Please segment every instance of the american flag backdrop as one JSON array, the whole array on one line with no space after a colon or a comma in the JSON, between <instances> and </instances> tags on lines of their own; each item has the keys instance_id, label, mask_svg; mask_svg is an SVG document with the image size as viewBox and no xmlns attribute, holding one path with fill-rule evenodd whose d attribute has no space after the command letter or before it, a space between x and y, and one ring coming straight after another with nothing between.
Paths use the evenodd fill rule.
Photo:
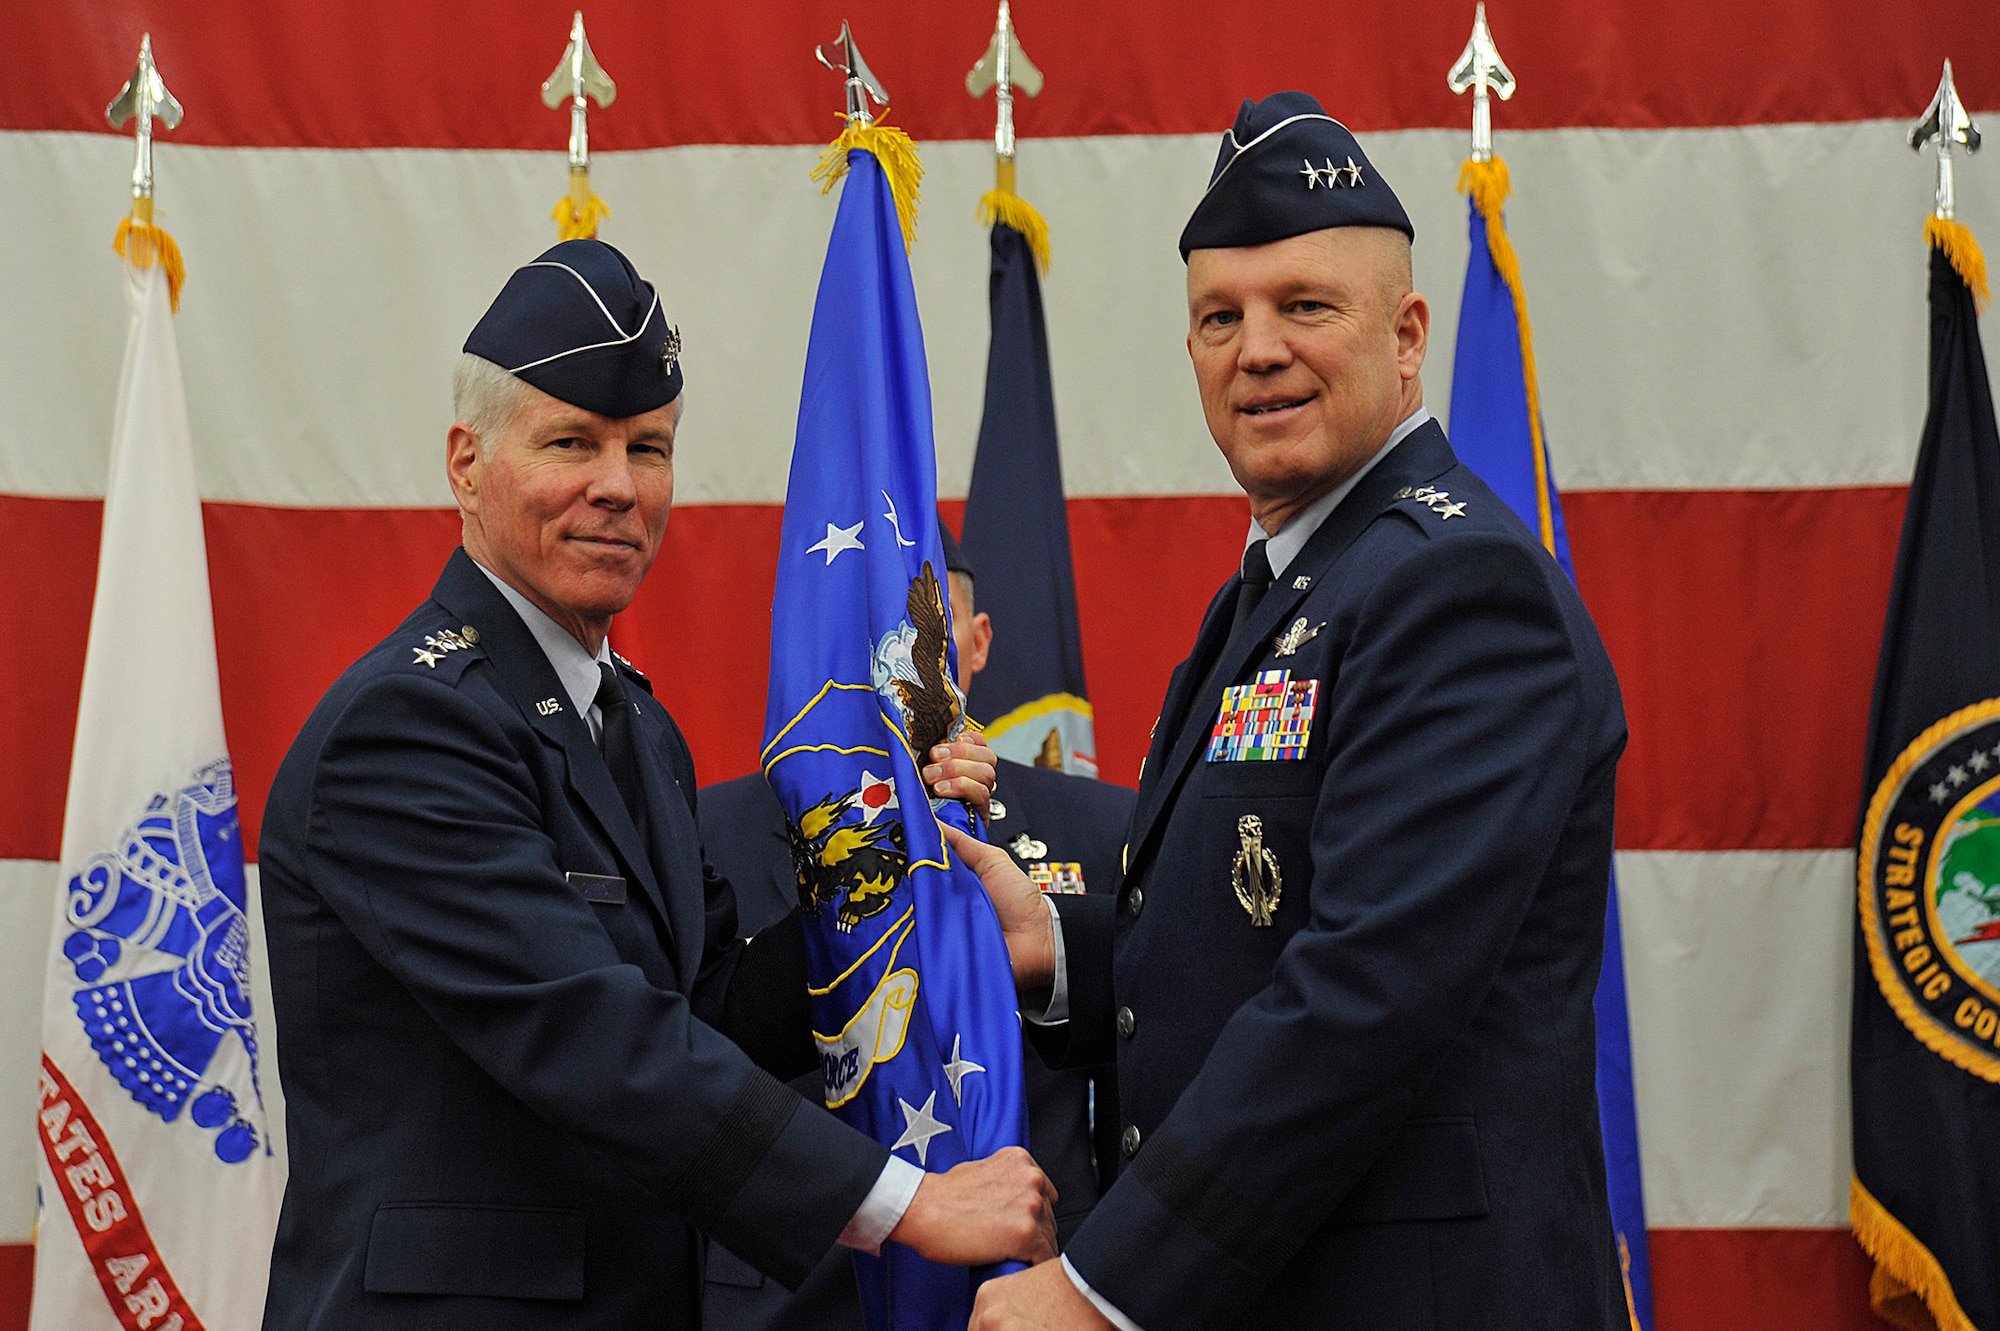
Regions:
<instances>
[{"instance_id":1,"label":"american flag backdrop","mask_svg":"<svg viewBox=\"0 0 2000 1331\"><path fill-rule=\"evenodd\" d=\"M1866 1263L1846 1230L1853 850L1868 704L1906 487L1925 410L1928 163L1903 142L1950 55L1967 105L2000 126L2000 57L1990 0L1494 0L1487 17L1520 89L1494 116L1515 189L1507 220L1531 295L1543 409L1581 585L1618 667L1633 731L1620 791L1618 872L1657 1322L1662 1331L1867 1328ZM204 511L225 722L250 854L271 773L320 691L426 593L458 530L442 471L450 366L467 331L513 267L552 243L569 120L538 95L567 38L573 0L300 1L19 0L0 11L0 1240L0 1328L24 1314L33 1210L40 998L126 313L111 231L127 210L132 147L103 121L145 32L187 119L157 143L158 217L187 255L178 333ZM667 549L612 641L649 673L693 742L704 781L747 773L757 762L779 526L814 290L835 206L806 175L838 128L841 86L810 54L847 20L927 166L913 266L933 386L940 489L963 496L979 427L988 349L988 238L973 209L992 181L992 109L962 84L994 29L987 0L742 0L728 6L601 0L585 11L592 45L620 94L590 117L594 187L613 210L599 231L656 284L684 337L689 393ZM1048 86L1017 105L1021 192L1049 218L1055 260L1044 287L1084 655L1104 776L1132 783L1168 674L1240 553L1247 508L1205 432L1185 354L1184 273L1174 245L1240 97L1302 87L1357 130L1417 225L1416 278L1434 310L1426 402L1444 414L1467 239L1457 181L1470 109L1444 87L1472 23L1470 0L1274 0L1261 6L1020 0L1013 19ZM1958 218L2000 245L2000 160L1959 159Z\"/></svg>"}]
</instances>

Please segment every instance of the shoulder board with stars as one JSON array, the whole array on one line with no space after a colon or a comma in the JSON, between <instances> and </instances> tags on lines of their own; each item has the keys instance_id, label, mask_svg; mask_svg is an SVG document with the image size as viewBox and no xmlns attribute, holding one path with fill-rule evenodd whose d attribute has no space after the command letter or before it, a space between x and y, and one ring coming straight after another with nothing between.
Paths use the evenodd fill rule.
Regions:
<instances>
[{"instance_id":1,"label":"shoulder board with stars","mask_svg":"<svg viewBox=\"0 0 2000 1331\"><path fill-rule=\"evenodd\" d=\"M1411 501L1425 505L1441 522L1466 517L1467 501L1452 501L1448 492L1426 485L1419 487L1403 487L1392 496L1396 502Z\"/></svg>"},{"instance_id":2,"label":"shoulder board with stars","mask_svg":"<svg viewBox=\"0 0 2000 1331\"><path fill-rule=\"evenodd\" d=\"M477 647L481 636L474 626L468 624L456 629L442 628L425 633L419 641L405 644L413 654L407 664L433 670L442 662L454 659L454 654L471 651Z\"/></svg>"},{"instance_id":3,"label":"shoulder board with stars","mask_svg":"<svg viewBox=\"0 0 2000 1331\"><path fill-rule=\"evenodd\" d=\"M649 678L631 662L613 649L610 654L619 667L626 672L642 687L650 694L653 690Z\"/></svg>"}]
</instances>

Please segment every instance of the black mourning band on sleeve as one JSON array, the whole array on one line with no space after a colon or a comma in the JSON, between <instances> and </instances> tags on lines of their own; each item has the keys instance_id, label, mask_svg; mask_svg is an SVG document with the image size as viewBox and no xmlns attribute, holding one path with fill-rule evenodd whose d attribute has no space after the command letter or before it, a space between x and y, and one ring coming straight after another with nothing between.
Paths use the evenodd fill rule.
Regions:
<instances>
[{"instance_id":1,"label":"black mourning band on sleeve","mask_svg":"<svg viewBox=\"0 0 2000 1331\"><path fill-rule=\"evenodd\" d=\"M1186 1151L1164 1130L1152 1134L1130 1164L1131 1173L1169 1210L1227 1254L1252 1267L1271 1266L1273 1255L1289 1256L1306 1237L1277 1219L1268 1207L1259 1205Z\"/></svg>"},{"instance_id":2,"label":"black mourning band on sleeve","mask_svg":"<svg viewBox=\"0 0 2000 1331\"><path fill-rule=\"evenodd\" d=\"M760 1162L769 1153L792 1118L806 1104L796 1093L761 1070L755 1071L710 1138L692 1160L673 1190L692 1201L694 1216L718 1215L727 1210Z\"/></svg>"}]
</instances>

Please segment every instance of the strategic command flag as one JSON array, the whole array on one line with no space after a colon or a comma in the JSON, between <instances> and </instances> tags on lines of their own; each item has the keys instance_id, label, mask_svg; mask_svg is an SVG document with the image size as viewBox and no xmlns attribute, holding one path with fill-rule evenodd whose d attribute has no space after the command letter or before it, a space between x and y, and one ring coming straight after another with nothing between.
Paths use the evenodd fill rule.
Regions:
<instances>
[{"instance_id":1,"label":"strategic command flag","mask_svg":"<svg viewBox=\"0 0 2000 1331\"><path fill-rule=\"evenodd\" d=\"M1509 504L1574 580L1560 500L1546 455L1526 307L1516 257L1503 228L1501 211L1508 187L1505 163L1496 159L1467 162L1460 187L1470 193L1470 250L1455 351L1450 422L1451 443L1458 456ZM1608 891L1602 969L1594 1001L1597 1031L1597 1088L1610 1200L1634 1327L1652 1331L1652 1304L1616 879Z\"/></svg>"},{"instance_id":2,"label":"strategic command flag","mask_svg":"<svg viewBox=\"0 0 2000 1331\"><path fill-rule=\"evenodd\" d=\"M964 729L963 701L955 685L944 564L937 528L932 410L921 334L896 201L876 152L858 146L844 153L847 173L814 310L783 524L774 610L764 768L789 817L806 930L813 1015L827 1106L910 1162L935 1173L1026 1140L1019 1027L1011 971L997 920L976 877L948 854L939 825L970 826L959 803L932 800L918 772L929 750ZM856 1255L857 1275L872 1326L900 1331L965 1326L976 1281L974 1272L929 1263L897 1244L877 1258ZM884 149L901 171L915 165L905 140ZM879 127L842 136L871 145Z\"/></svg>"},{"instance_id":3,"label":"strategic command flag","mask_svg":"<svg viewBox=\"0 0 2000 1331\"><path fill-rule=\"evenodd\" d=\"M1850 1216L1858 1237L1877 1265L1870 1293L1877 1311L1900 1327L1965 1331L2000 1329L2000 441L1976 316L1975 290L1984 295L1984 268L1969 232L1952 221L1931 220L1929 406L1907 504L1875 684L1859 842L1857 932L1851 1054L1853 1152Z\"/></svg>"},{"instance_id":4,"label":"strategic command flag","mask_svg":"<svg viewBox=\"0 0 2000 1331\"><path fill-rule=\"evenodd\" d=\"M259 1078L265 1049L251 1006L248 895L235 792L223 729L203 529L165 266L129 267L131 307L103 514L102 540L67 797L53 934L46 975L36 1131L41 1154L32 1322L35 1331L251 1331L259 1325L282 1181Z\"/></svg>"}]
</instances>

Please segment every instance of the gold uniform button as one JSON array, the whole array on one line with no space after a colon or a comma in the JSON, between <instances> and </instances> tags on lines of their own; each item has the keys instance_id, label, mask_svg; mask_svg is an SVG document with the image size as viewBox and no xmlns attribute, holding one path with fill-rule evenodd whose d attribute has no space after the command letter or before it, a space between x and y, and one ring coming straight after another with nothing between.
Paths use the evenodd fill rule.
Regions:
<instances>
[{"instance_id":1,"label":"gold uniform button","mask_svg":"<svg viewBox=\"0 0 2000 1331\"><path fill-rule=\"evenodd\" d=\"M460 634L468 643L476 645L480 640L480 635L476 627L468 624L461 627Z\"/></svg>"}]
</instances>

